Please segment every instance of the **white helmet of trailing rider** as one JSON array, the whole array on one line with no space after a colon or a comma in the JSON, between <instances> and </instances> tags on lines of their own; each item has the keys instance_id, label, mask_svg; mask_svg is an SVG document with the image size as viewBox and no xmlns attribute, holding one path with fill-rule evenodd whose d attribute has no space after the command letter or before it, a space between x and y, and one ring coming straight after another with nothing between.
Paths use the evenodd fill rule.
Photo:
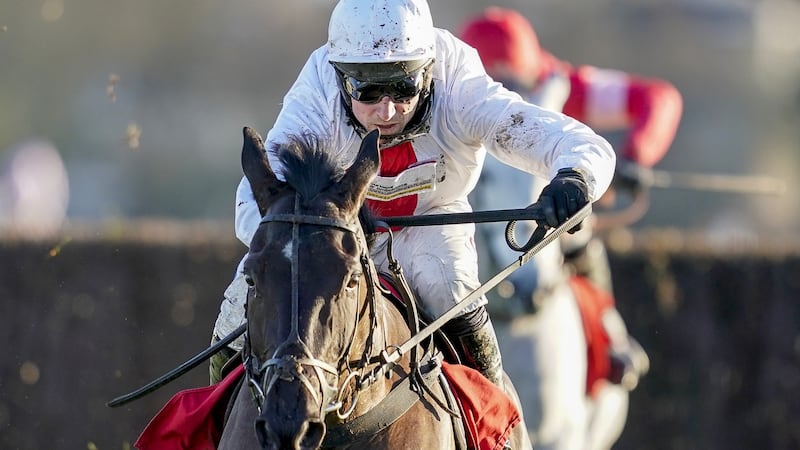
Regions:
<instances>
[{"instance_id":1,"label":"white helmet of trailing rider","mask_svg":"<svg viewBox=\"0 0 800 450\"><path fill-rule=\"evenodd\" d=\"M425 0L340 0L332 12L328 32L328 59L335 68L347 111L353 119L351 106L353 99L367 103L374 103L386 95L391 96L393 100L403 102L416 95L421 95L417 111L403 132L395 136L382 138L383 145L392 145L425 134L429 129L428 119L430 111L431 68L435 53L435 33L429 7ZM366 131L356 120L352 121L362 136Z\"/></svg>"}]
</instances>

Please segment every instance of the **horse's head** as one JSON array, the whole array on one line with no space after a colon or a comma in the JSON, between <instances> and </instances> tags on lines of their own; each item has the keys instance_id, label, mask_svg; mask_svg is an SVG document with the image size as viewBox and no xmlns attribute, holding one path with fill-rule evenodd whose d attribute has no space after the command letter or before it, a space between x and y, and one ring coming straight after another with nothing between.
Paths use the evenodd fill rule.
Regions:
<instances>
[{"instance_id":1,"label":"horse's head","mask_svg":"<svg viewBox=\"0 0 800 450\"><path fill-rule=\"evenodd\" d=\"M318 448L325 434L325 415L341 407L341 373L349 370L351 343L363 338L359 323L368 313L367 293L373 280L374 269L368 259L368 251L358 215L368 187L379 167L378 131L365 136L354 163L347 169L338 169L318 140L310 136L297 137L289 143L274 150L283 167L284 181L279 180L268 165L262 140L252 129L246 128L242 165L263 218L252 240L245 270L250 289L246 312L248 321L246 359L249 382L260 411L256 429L263 448Z\"/></svg>"}]
</instances>

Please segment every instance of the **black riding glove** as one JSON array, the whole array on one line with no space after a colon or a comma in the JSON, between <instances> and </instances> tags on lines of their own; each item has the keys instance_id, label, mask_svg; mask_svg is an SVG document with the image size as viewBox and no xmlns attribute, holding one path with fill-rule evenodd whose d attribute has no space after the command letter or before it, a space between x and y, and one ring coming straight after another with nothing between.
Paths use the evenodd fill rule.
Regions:
<instances>
[{"instance_id":1,"label":"black riding glove","mask_svg":"<svg viewBox=\"0 0 800 450\"><path fill-rule=\"evenodd\" d=\"M652 185L653 174L651 169L631 161L619 161L613 178L612 185L615 189L626 192L631 195L634 196Z\"/></svg>"},{"instance_id":2,"label":"black riding glove","mask_svg":"<svg viewBox=\"0 0 800 450\"><path fill-rule=\"evenodd\" d=\"M565 222L588 203L588 188L585 178L581 172L576 169L568 168L559 170L557 174L542 191L538 201L542 208L545 216L544 224L550 227L556 227ZM583 223L580 223L568 231L571 235L581 229Z\"/></svg>"}]
</instances>

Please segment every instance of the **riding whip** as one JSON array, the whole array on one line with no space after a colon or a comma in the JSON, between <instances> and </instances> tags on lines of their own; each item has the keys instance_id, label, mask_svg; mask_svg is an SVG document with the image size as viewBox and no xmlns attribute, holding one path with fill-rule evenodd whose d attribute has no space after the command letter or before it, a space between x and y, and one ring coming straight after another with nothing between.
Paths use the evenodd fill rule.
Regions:
<instances>
[{"instance_id":1,"label":"riding whip","mask_svg":"<svg viewBox=\"0 0 800 450\"><path fill-rule=\"evenodd\" d=\"M525 247L525 252L517 259L458 302L444 313L422 329L403 344L397 347L390 353L383 354L384 363L391 363L396 361L418 344L432 334L451 319L457 316L469 305L492 289L512 273L530 260L534 255L561 235L574 227L591 214L593 206L589 203L559 226L554 228L535 243L529 242Z\"/></svg>"},{"instance_id":2,"label":"riding whip","mask_svg":"<svg viewBox=\"0 0 800 450\"><path fill-rule=\"evenodd\" d=\"M470 223L503 222L523 220L540 220L544 218L541 206L534 204L526 208L467 212L462 213L427 214L412 216L374 217L375 222L383 222L390 226L405 226L407 227L416 226L444 225Z\"/></svg>"},{"instance_id":3,"label":"riding whip","mask_svg":"<svg viewBox=\"0 0 800 450\"><path fill-rule=\"evenodd\" d=\"M536 203L526 208L501 210L479 211L467 213L454 213L376 218L376 222L382 222L388 226L419 226L512 221L525 220L541 220L544 216L541 209ZM106 404L110 407L118 407L144 396L175 380L208 359L245 332L245 323L231 333L179 366L131 393L115 398ZM530 257L565 231L571 229L591 213L590 203L562 225L554 229L528 250L532 243L525 246L527 251L515 262L491 279L445 314L448 318L456 315L471 302L466 300L477 298L490 290L511 273L530 259ZM438 319L423 330L424 335L417 340L422 340L440 327L443 322ZM407 342L406 346L414 346Z\"/></svg>"},{"instance_id":4,"label":"riding whip","mask_svg":"<svg viewBox=\"0 0 800 450\"><path fill-rule=\"evenodd\" d=\"M154 380L142 387L128 394L115 398L107 403L107 407L115 407L120 406L142 397L152 392L176 379L197 366L211 357L244 333L246 329L246 324L242 324L237 329L208 348L162 376Z\"/></svg>"},{"instance_id":5,"label":"riding whip","mask_svg":"<svg viewBox=\"0 0 800 450\"><path fill-rule=\"evenodd\" d=\"M675 172L660 170L651 170L652 177L644 182L646 186L657 188L672 188L735 193L778 195L783 194L786 190L786 183L782 180L765 176L747 175L709 174L701 173Z\"/></svg>"}]
</instances>

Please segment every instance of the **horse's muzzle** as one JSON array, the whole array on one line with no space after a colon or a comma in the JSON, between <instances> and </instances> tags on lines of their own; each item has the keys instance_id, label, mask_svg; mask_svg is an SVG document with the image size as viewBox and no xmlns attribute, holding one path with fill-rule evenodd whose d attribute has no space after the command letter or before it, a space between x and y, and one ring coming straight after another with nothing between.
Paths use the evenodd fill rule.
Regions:
<instances>
[{"instance_id":1,"label":"horse's muzzle","mask_svg":"<svg viewBox=\"0 0 800 450\"><path fill-rule=\"evenodd\" d=\"M255 420L255 429L261 449L272 450L313 450L317 449L321 446L326 430L325 422L317 421L308 421L304 422L294 431L289 431L291 427L280 427L285 429L276 432L275 427L270 426L270 420L262 415Z\"/></svg>"}]
</instances>

